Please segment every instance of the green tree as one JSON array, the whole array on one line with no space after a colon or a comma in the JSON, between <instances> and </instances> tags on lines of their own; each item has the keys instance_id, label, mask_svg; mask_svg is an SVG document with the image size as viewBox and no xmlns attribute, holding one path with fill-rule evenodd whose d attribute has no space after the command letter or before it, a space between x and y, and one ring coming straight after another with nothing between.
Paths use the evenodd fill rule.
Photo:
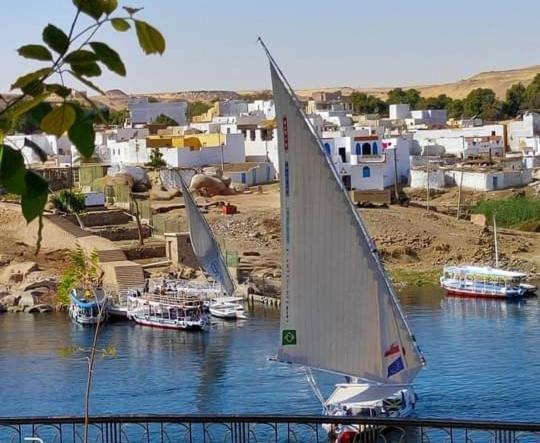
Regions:
<instances>
[{"instance_id":1,"label":"green tree","mask_svg":"<svg viewBox=\"0 0 540 443\"><path fill-rule=\"evenodd\" d=\"M199 101L195 101L193 102L188 102L187 113L187 117L188 121L191 121L193 117L200 115L208 111L208 110L213 106L205 102Z\"/></svg>"},{"instance_id":2,"label":"green tree","mask_svg":"<svg viewBox=\"0 0 540 443\"><path fill-rule=\"evenodd\" d=\"M388 105L393 104L409 104L412 109L417 109L417 106L421 98L420 94L418 90L414 89L403 90L402 88L396 88L388 91L388 97L386 102Z\"/></svg>"},{"instance_id":3,"label":"green tree","mask_svg":"<svg viewBox=\"0 0 540 443\"><path fill-rule=\"evenodd\" d=\"M351 102L355 113L368 114L378 113L379 114L386 114L388 107L386 103L378 98L364 93L358 92L353 92L350 97Z\"/></svg>"},{"instance_id":4,"label":"green tree","mask_svg":"<svg viewBox=\"0 0 540 443\"><path fill-rule=\"evenodd\" d=\"M28 118L39 123L40 131L61 137L65 132L83 158L91 158L95 148L94 118L86 113L78 103L70 100L74 92L69 82L76 82L99 93L105 94L93 80L102 74L102 66L121 76L126 76L126 68L119 54L106 43L94 40L96 33L106 25L119 32L125 32L134 28L140 46L145 54L162 54L165 50L165 40L158 30L146 22L137 18L140 9L125 8L126 15L117 15L118 0L72 0L75 7L74 18L67 32L52 24L48 24L42 31L43 44L29 44L19 47L18 52L21 57L42 63L39 69L21 76L12 84L11 89L20 93L13 98L0 97L3 104L0 114L0 185L9 192L21 196L22 213L28 223L38 218L39 224L37 250L41 243L42 215L48 197L49 187L47 181L35 171L27 169L20 151L4 143L4 135L10 132L21 118ZM93 101L82 95L102 121L106 122L100 110ZM51 104L46 101L53 94L63 100L58 104ZM90 19L90 23L81 20L83 15Z\"/></svg>"},{"instance_id":5,"label":"green tree","mask_svg":"<svg viewBox=\"0 0 540 443\"><path fill-rule=\"evenodd\" d=\"M448 109L453 99L444 94L442 94L436 97L420 98L417 104L417 109Z\"/></svg>"},{"instance_id":6,"label":"green tree","mask_svg":"<svg viewBox=\"0 0 540 443\"><path fill-rule=\"evenodd\" d=\"M450 118L461 118L463 115L463 101L459 99L454 99L449 102L446 107L449 119Z\"/></svg>"},{"instance_id":7,"label":"green tree","mask_svg":"<svg viewBox=\"0 0 540 443\"><path fill-rule=\"evenodd\" d=\"M178 126L178 122L170 117L162 113L157 116L153 119L152 123L157 124L161 124L171 126Z\"/></svg>"},{"instance_id":8,"label":"green tree","mask_svg":"<svg viewBox=\"0 0 540 443\"><path fill-rule=\"evenodd\" d=\"M524 104L525 109L532 111L540 111L540 74L537 74L531 83L528 85L524 94Z\"/></svg>"},{"instance_id":9,"label":"green tree","mask_svg":"<svg viewBox=\"0 0 540 443\"><path fill-rule=\"evenodd\" d=\"M503 107L505 114L510 117L516 117L518 113L524 104L526 88L524 87L522 83L518 83L511 86L506 92L506 98Z\"/></svg>"},{"instance_id":10,"label":"green tree","mask_svg":"<svg viewBox=\"0 0 540 443\"><path fill-rule=\"evenodd\" d=\"M163 155L159 149L157 148L153 148L150 154L150 161L145 164L150 167L155 168L165 167L168 164L163 159Z\"/></svg>"},{"instance_id":11,"label":"green tree","mask_svg":"<svg viewBox=\"0 0 540 443\"><path fill-rule=\"evenodd\" d=\"M108 113L107 118L107 122L111 125L116 125L120 126L124 124L126 120L129 116L129 111L127 110L109 110Z\"/></svg>"},{"instance_id":12,"label":"green tree","mask_svg":"<svg viewBox=\"0 0 540 443\"><path fill-rule=\"evenodd\" d=\"M503 116L502 105L496 98L495 92L493 90L485 88L478 88L471 91L463 101L463 115L467 118L477 116L485 120L495 120Z\"/></svg>"}]
</instances>

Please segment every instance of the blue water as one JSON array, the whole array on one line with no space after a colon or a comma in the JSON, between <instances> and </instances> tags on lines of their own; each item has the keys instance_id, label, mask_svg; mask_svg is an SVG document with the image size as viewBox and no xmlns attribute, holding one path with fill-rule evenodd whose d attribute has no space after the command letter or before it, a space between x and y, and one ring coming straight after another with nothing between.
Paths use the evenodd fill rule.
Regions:
<instances>
[{"instance_id":1,"label":"blue water","mask_svg":"<svg viewBox=\"0 0 540 443\"><path fill-rule=\"evenodd\" d=\"M118 352L115 358L101 358L97 360L91 410L95 414L118 413L282 413L313 414L320 412L320 406L306 382L302 370L267 360L276 350L279 322L277 310L256 307L250 311L250 319L242 323L216 322L210 333L193 333L147 328L128 323L107 324L103 331L99 346L113 345ZM401 294L402 304L429 364L416 380L415 386L420 398L417 410L418 416L520 420L538 421L540 362L538 347L540 343L540 303L538 299L530 299L520 303L508 303L497 300L444 299L438 289L417 288ZM63 314L5 314L0 316L0 416L82 414L87 362L82 353L61 356L61 349L72 346L86 348L91 344L92 330L74 325ZM318 377L324 392L329 393L333 383L341 380L325 375Z\"/></svg>"}]
</instances>

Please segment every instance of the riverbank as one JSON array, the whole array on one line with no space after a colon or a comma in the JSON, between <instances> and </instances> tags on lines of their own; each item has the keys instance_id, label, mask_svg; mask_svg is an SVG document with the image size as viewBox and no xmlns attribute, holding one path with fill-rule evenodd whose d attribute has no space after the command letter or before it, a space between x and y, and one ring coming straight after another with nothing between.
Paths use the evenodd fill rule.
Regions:
<instances>
[{"instance_id":1,"label":"riverbank","mask_svg":"<svg viewBox=\"0 0 540 443\"><path fill-rule=\"evenodd\" d=\"M442 268L446 264L470 263L486 265L493 264L495 255L493 234L489 229L450 216L416 207L391 206L382 208L364 208L359 210L373 239L382 260L396 287L437 285ZM267 282L271 279L273 287L279 287L281 261L279 188L277 184L271 184L240 194L225 197L228 202L237 206L238 214L224 216L218 207L210 207L206 216L227 255L231 257L239 256L240 275L258 276ZM24 262L34 262L40 272L58 277L67 264L65 250L42 250L36 257L33 242L24 238L25 223L18 206L2 204L0 208L0 222L3 227L0 234L0 284L7 284L1 277L9 265ZM534 278L538 277L540 270L540 233L501 229L498 236L500 263L504 267L529 273ZM184 209L174 209L168 212L168 217L185 219ZM452 192L438 196L437 201L444 201L453 198ZM467 195L465 201L484 197L478 193ZM207 200L208 203L225 199L221 195Z\"/></svg>"}]
</instances>

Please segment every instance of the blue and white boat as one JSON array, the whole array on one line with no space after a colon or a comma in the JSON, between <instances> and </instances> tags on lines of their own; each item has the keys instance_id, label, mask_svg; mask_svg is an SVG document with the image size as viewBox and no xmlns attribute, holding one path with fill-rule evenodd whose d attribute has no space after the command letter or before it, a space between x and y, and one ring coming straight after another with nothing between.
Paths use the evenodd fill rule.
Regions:
<instances>
[{"instance_id":1,"label":"blue and white boat","mask_svg":"<svg viewBox=\"0 0 540 443\"><path fill-rule=\"evenodd\" d=\"M72 289L70 293L70 300L69 315L72 320L79 324L86 325L94 325L106 321L108 316L108 299L102 289L98 288L91 289Z\"/></svg>"},{"instance_id":2,"label":"blue and white boat","mask_svg":"<svg viewBox=\"0 0 540 443\"><path fill-rule=\"evenodd\" d=\"M448 266L444 268L443 275L440 279L441 286L446 290L448 295L466 297L499 298L512 299L521 297L534 293L535 287L524 283L527 279L527 275L520 272L509 271L497 268L466 265L464 266Z\"/></svg>"}]
</instances>

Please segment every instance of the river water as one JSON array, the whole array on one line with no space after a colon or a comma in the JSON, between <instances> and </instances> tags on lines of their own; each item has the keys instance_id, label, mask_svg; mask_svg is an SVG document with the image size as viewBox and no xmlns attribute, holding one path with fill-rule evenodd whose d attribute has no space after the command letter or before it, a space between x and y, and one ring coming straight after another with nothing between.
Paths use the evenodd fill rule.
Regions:
<instances>
[{"instance_id":1,"label":"river water","mask_svg":"<svg viewBox=\"0 0 540 443\"><path fill-rule=\"evenodd\" d=\"M217 321L209 333L195 333L147 328L129 323L107 324L102 331L100 347L115 346L117 357L97 359L91 413L238 413L319 414L321 408L307 383L302 369L269 361L268 357L275 353L278 341L279 313L274 309L257 306L250 309L250 320L234 323ZM540 361L538 348L540 344L540 301L535 298L516 303L493 300L446 299L438 289L412 288L399 295L411 326L429 364L416 379L415 387L420 398L416 413L422 417L449 417L538 421ZM61 351L68 347L89 348L93 330L70 323L65 314L0 314L0 416L43 415L82 415L87 363L81 353L67 354ZM324 393L329 393L334 382L340 381L329 375L320 375L319 380Z\"/></svg>"}]
</instances>

